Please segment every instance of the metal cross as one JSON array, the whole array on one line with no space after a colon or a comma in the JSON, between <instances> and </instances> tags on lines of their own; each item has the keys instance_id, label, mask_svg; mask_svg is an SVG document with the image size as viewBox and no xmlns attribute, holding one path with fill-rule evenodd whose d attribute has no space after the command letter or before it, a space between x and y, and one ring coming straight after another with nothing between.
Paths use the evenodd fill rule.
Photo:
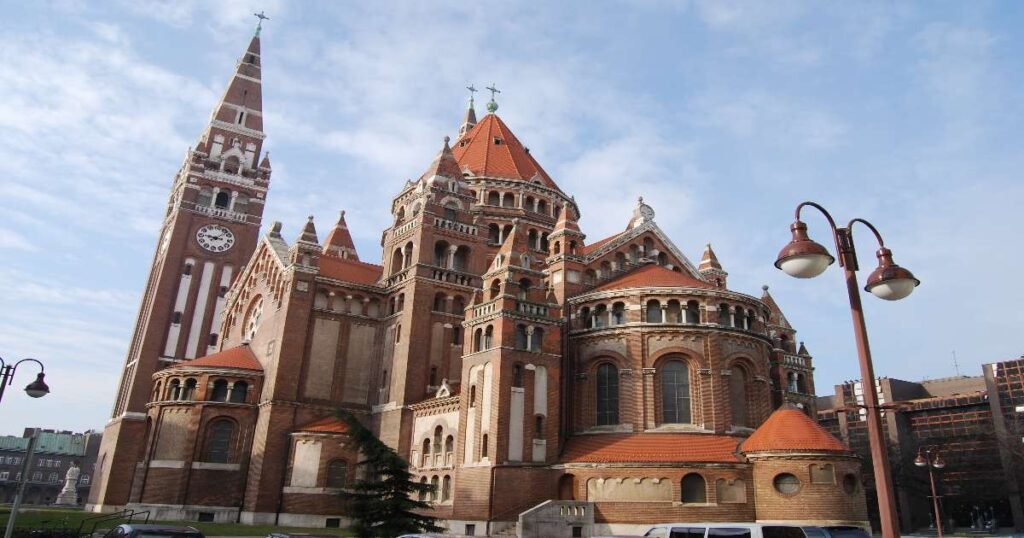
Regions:
<instances>
[{"instance_id":1,"label":"metal cross","mask_svg":"<svg viewBox=\"0 0 1024 538\"><path fill-rule=\"evenodd\" d=\"M465 88L471 92L471 93L469 101L472 104L474 100L474 94L478 91L472 84L468 86Z\"/></svg>"},{"instance_id":2,"label":"metal cross","mask_svg":"<svg viewBox=\"0 0 1024 538\"><path fill-rule=\"evenodd\" d=\"M261 31L262 23L265 20L269 20L270 18L266 16L264 11L261 10L261 12L252 14L256 16L259 20L255 35L258 37Z\"/></svg>"},{"instance_id":3,"label":"metal cross","mask_svg":"<svg viewBox=\"0 0 1024 538\"><path fill-rule=\"evenodd\" d=\"M491 101L494 101L495 95L497 93L501 93L501 91L496 88L494 83L489 87L484 88L488 90L491 92Z\"/></svg>"}]
</instances>

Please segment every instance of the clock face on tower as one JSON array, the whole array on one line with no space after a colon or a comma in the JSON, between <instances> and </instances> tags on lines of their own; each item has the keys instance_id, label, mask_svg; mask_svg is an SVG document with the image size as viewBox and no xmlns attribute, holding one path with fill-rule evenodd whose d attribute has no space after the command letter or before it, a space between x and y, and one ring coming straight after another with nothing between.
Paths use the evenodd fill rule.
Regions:
<instances>
[{"instance_id":1,"label":"clock face on tower","mask_svg":"<svg viewBox=\"0 0 1024 538\"><path fill-rule=\"evenodd\" d=\"M231 248L236 240L233 234L228 228L219 225L211 224L206 225L199 229L196 235L196 239L200 246L209 251L214 252L225 252Z\"/></svg>"}]
</instances>

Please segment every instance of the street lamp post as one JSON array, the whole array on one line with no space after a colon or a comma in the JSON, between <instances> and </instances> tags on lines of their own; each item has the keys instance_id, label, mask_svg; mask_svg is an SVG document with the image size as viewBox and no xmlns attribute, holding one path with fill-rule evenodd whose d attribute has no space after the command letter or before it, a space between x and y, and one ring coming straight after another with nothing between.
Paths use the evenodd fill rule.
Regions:
<instances>
[{"instance_id":1,"label":"street lamp post","mask_svg":"<svg viewBox=\"0 0 1024 538\"><path fill-rule=\"evenodd\" d=\"M6 387L13 383L13 377L19 365L25 362L33 362L40 366L40 370L35 381L26 386L25 391L30 397L39 398L49 393L49 389L44 380L45 376L43 364L38 360L31 358L22 359L10 365L6 364L0 356L0 402L2 400Z\"/></svg>"},{"instance_id":2,"label":"street lamp post","mask_svg":"<svg viewBox=\"0 0 1024 538\"><path fill-rule=\"evenodd\" d=\"M874 382L875 378L856 275L858 264L852 232L853 223L861 223L872 231L880 247L876 253L879 264L867 279L865 290L882 299L897 300L907 297L920 282L907 270L892 262L892 255L876 228L865 220L856 217L845 227L837 227L834 219L821 205L808 201L798 205L795 211L795 222L791 225L792 239L779 253L775 266L790 275L799 278L812 278L822 273L835 261L826 248L808 237L806 224L800 220L800 211L808 205L822 212L830 225L840 264L844 269L861 372L863 393L867 415L868 434L877 493L883 538L899 538L899 529L891 472L881 425L881 414Z\"/></svg>"},{"instance_id":3,"label":"street lamp post","mask_svg":"<svg viewBox=\"0 0 1024 538\"><path fill-rule=\"evenodd\" d=\"M934 514L938 538L943 538L943 528L933 468L941 470L945 467L945 463L940 456L938 447L930 446L919 449L918 454L913 463L919 467L927 467L929 476L932 496Z\"/></svg>"}]
</instances>

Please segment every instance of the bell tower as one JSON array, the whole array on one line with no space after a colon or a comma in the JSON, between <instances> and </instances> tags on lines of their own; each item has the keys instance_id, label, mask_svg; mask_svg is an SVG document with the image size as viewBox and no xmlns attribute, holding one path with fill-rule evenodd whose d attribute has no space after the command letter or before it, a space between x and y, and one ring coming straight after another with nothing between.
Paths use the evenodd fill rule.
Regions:
<instances>
[{"instance_id":1,"label":"bell tower","mask_svg":"<svg viewBox=\"0 0 1024 538\"><path fill-rule=\"evenodd\" d=\"M146 436L146 406L152 392L152 375L160 369L205 355L218 349L222 311L228 287L255 250L271 173L269 157L261 153L264 139L262 112L260 39L258 26L195 148L190 148L172 184L164 218L110 419L105 428L87 508L96 511L120 510L128 501L137 462L142 460L141 452Z\"/></svg>"}]
</instances>

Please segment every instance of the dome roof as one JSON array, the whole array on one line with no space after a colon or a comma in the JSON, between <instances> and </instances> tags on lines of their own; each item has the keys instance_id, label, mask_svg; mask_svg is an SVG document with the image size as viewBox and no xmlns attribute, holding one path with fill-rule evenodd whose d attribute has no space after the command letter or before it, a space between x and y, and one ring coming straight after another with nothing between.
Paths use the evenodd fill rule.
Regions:
<instances>
[{"instance_id":1,"label":"dome roof","mask_svg":"<svg viewBox=\"0 0 1024 538\"><path fill-rule=\"evenodd\" d=\"M175 365L171 368L225 368L260 371L264 370L252 352L248 344L242 344L242 345L224 350L214 354L195 359Z\"/></svg>"},{"instance_id":2,"label":"dome roof","mask_svg":"<svg viewBox=\"0 0 1024 538\"><path fill-rule=\"evenodd\" d=\"M623 289L653 287L670 287L716 289L712 284L697 279L683 273L676 272L655 264L647 264L617 277L595 288L591 292L609 291Z\"/></svg>"}]
</instances>

